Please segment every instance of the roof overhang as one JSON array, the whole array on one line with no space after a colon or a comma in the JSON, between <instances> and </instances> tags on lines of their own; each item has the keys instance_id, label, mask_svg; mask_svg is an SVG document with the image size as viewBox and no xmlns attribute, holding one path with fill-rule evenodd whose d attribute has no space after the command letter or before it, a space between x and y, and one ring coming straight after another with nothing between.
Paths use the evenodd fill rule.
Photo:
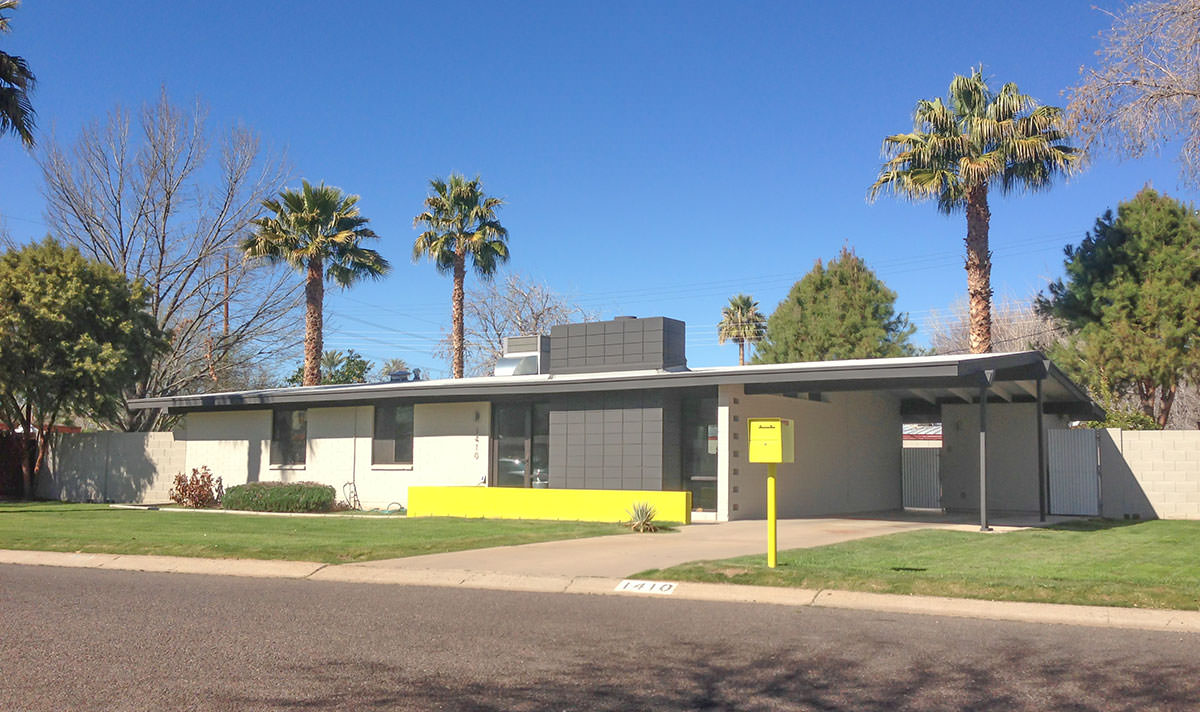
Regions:
<instances>
[{"instance_id":1,"label":"roof overhang","mask_svg":"<svg viewBox=\"0 0 1200 712\"><path fill-rule=\"evenodd\" d=\"M418 400L483 400L498 397L681 388L742 384L747 394L791 394L856 390L883 390L899 398L906 421L930 417L944 403L972 402L986 385L990 401L1033 402L1039 380L1042 384L1047 413L1058 412L1080 418L1103 418L1103 413L1083 391L1038 351L993 354L870 359L710 368L570 374L543 374L406 382L286 388L132 400L130 409L165 409L174 414L202 410L250 409L277 406L330 406L393 399Z\"/></svg>"}]
</instances>

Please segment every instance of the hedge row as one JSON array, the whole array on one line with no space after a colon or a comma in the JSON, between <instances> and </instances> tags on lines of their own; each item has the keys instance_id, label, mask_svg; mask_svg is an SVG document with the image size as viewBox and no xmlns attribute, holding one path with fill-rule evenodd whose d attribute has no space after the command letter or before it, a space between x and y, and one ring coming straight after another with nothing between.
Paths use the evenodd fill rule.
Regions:
<instances>
[{"instance_id":1,"label":"hedge row","mask_svg":"<svg viewBox=\"0 0 1200 712\"><path fill-rule=\"evenodd\" d=\"M279 482L260 482L234 486L225 491L222 505L224 509L275 512L328 512L334 508L336 492L332 486L308 482L287 483Z\"/></svg>"}]
</instances>

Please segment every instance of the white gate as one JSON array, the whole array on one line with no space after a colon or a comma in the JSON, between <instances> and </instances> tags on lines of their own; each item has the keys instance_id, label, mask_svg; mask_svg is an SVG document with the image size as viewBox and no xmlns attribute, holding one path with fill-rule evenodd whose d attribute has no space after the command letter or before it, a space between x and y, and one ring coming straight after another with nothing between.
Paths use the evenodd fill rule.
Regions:
<instances>
[{"instance_id":1,"label":"white gate","mask_svg":"<svg viewBox=\"0 0 1200 712\"><path fill-rule=\"evenodd\" d=\"M919 508L938 509L942 507L939 473L940 448L902 448L902 477L903 507L908 508Z\"/></svg>"},{"instance_id":2,"label":"white gate","mask_svg":"<svg viewBox=\"0 0 1200 712\"><path fill-rule=\"evenodd\" d=\"M1100 477L1098 455L1098 431L1087 429L1069 430L1049 430L1047 442L1050 492L1049 510L1051 514L1099 516L1100 511Z\"/></svg>"}]
</instances>

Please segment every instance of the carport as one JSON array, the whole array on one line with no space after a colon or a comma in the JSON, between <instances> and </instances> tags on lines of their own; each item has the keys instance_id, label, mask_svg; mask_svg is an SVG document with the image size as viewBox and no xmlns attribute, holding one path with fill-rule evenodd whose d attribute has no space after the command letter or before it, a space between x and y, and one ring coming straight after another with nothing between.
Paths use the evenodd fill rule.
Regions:
<instances>
[{"instance_id":1,"label":"carport","mask_svg":"<svg viewBox=\"0 0 1200 712\"><path fill-rule=\"evenodd\" d=\"M1046 430L1066 428L1071 420L1100 418L1104 415L1084 392L1038 351L1011 353L900 358L746 367L738 381L721 386L720 415L722 438L727 438L721 490L728 493L722 518L758 517L757 499L761 499L760 467L746 462L739 446L746 416L790 417L796 420L797 463L781 473L781 483L794 482L792 509L781 508L782 516L806 516L899 508L900 429L903 423L943 422L943 507L950 511L978 511L980 528L989 530L989 510L1047 516Z\"/></svg>"}]
</instances>

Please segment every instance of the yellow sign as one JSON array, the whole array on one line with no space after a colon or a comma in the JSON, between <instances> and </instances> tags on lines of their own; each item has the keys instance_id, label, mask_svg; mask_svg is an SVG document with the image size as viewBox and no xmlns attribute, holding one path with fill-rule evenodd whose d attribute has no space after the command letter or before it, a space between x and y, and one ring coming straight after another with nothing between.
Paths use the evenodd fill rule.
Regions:
<instances>
[{"instance_id":1,"label":"yellow sign","mask_svg":"<svg viewBox=\"0 0 1200 712\"><path fill-rule=\"evenodd\" d=\"M749 418L749 461L755 463L794 463L794 428L792 420L779 418Z\"/></svg>"}]
</instances>

